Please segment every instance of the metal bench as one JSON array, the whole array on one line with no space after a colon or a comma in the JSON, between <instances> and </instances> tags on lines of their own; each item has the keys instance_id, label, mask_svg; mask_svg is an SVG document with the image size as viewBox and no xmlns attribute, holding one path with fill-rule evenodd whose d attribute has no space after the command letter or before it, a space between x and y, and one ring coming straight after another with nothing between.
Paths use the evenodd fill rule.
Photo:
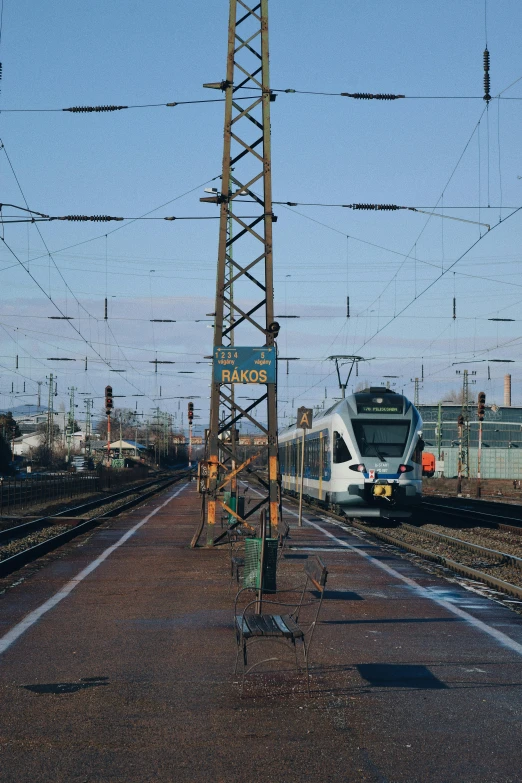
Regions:
<instances>
[{"instance_id":1,"label":"metal bench","mask_svg":"<svg viewBox=\"0 0 522 783\"><path fill-rule=\"evenodd\" d=\"M290 527L288 523L280 518L277 529L278 547L278 559L282 556L283 552L286 542L289 537Z\"/></svg>"},{"instance_id":2,"label":"metal bench","mask_svg":"<svg viewBox=\"0 0 522 783\"><path fill-rule=\"evenodd\" d=\"M227 531L227 535L230 551L230 568L231 584L235 579L238 585L246 562L242 553L244 544L245 538L253 534L251 529L237 527Z\"/></svg>"},{"instance_id":3,"label":"metal bench","mask_svg":"<svg viewBox=\"0 0 522 783\"><path fill-rule=\"evenodd\" d=\"M284 590L284 600L278 600L277 596L266 599L259 595L240 610L239 605L243 596L255 588L243 588L236 596L234 610L237 650L234 673L237 673L238 663L242 652L243 668L241 688L242 694L246 675L261 664L280 659L276 657L267 658L248 666L248 651L252 644L262 641L278 642L288 646L295 651L296 669L299 673L297 642L301 643L306 674L307 691L310 695L309 676L309 652L322 604L327 577L327 568L318 556L307 559L304 569L305 581L301 590ZM283 613L272 613L272 607L279 607ZM295 601L289 600L292 594L300 597ZM307 618L301 616L306 609ZM320 593L318 598L312 590Z\"/></svg>"}]
</instances>

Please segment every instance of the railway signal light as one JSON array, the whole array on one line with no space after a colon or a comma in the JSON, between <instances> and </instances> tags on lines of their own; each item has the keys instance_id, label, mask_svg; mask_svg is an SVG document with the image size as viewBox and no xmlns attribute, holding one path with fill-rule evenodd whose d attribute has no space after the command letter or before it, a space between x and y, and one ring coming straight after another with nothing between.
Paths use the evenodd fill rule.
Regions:
<instances>
[{"instance_id":1,"label":"railway signal light","mask_svg":"<svg viewBox=\"0 0 522 783\"><path fill-rule=\"evenodd\" d=\"M105 399L106 415L110 415L111 411L113 408L113 395L112 386L109 385L105 387Z\"/></svg>"},{"instance_id":2,"label":"railway signal light","mask_svg":"<svg viewBox=\"0 0 522 783\"><path fill-rule=\"evenodd\" d=\"M189 423L192 423L194 415L194 406L193 402L189 402L188 405L188 419Z\"/></svg>"},{"instance_id":3,"label":"railway signal light","mask_svg":"<svg viewBox=\"0 0 522 783\"><path fill-rule=\"evenodd\" d=\"M464 418L462 414L461 413L458 417L457 422L458 426L461 427L464 425Z\"/></svg>"},{"instance_id":4,"label":"railway signal light","mask_svg":"<svg viewBox=\"0 0 522 783\"><path fill-rule=\"evenodd\" d=\"M479 392L478 394L477 415L479 421L483 421L485 414L485 405L486 397L485 392Z\"/></svg>"}]
</instances>

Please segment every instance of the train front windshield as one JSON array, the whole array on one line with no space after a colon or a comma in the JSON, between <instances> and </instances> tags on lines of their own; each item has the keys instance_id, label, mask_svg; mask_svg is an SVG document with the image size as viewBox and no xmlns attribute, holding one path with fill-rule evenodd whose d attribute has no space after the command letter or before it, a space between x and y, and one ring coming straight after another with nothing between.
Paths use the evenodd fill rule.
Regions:
<instances>
[{"instance_id":1,"label":"train front windshield","mask_svg":"<svg viewBox=\"0 0 522 783\"><path fill-rule=\"evenodd\" d=\"M352 421L354 432L360 452L361 457L374 456L382 460L389 457L403 457L408 437L410 426L410 422L398 422L387 420L369 420L360 419Z\"/></svg>"}]
</instances>

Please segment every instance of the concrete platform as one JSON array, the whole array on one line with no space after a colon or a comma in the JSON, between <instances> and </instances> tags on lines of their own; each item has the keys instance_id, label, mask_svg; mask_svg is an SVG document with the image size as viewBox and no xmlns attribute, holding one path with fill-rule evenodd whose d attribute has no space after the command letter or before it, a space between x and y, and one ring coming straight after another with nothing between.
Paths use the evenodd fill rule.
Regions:
<instances>
[{"instance_id":1,"label":"concrete platform","mask_svg":"<svg viewBox=\"0 0 522 783\"><path fill-rule=\"evenodd\" d=\"M287 556L281 564L280 580L298 580L306 557L317 552L329 568L328 590L312 656L312 697L305 696L304 680L289 663L249 680L242 699L232 670L235 651L227 549L188 549L200 510L194 484L177 487L76 541L38 567L29 566L18 573L0 597L0 781L69 783L120 782L243 783L294 781L398 783L519 783L522 779L521 723L522 713L522 617L493 602L432 575L369 540L310 514L303 529L295 528L294 510L286 511L292 527Z\"/></svg>"}]
</instances>

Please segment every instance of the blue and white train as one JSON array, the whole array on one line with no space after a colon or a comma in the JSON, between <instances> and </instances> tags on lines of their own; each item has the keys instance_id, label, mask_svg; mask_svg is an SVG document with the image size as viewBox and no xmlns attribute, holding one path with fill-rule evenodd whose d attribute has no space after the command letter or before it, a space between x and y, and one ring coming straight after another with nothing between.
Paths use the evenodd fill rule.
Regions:
<instances>
[{"instance_id":1,"label":"blue and white train","mask_svg":"<svg viewBox=\"0 0 522 783\"><path fill-rule=\"evenodd\" d=\"M305 431L304 496L327 508L338 507L349 517L367 517L391 519L409 517L422 498L422 421L418 411L407 398L388 389L371 387L335 403L332 407L316 416L310 429ZM279 459L283 490L295 495L299 492L303 430L293 426L279 434Z\"/></svg>"}]
</instances>

